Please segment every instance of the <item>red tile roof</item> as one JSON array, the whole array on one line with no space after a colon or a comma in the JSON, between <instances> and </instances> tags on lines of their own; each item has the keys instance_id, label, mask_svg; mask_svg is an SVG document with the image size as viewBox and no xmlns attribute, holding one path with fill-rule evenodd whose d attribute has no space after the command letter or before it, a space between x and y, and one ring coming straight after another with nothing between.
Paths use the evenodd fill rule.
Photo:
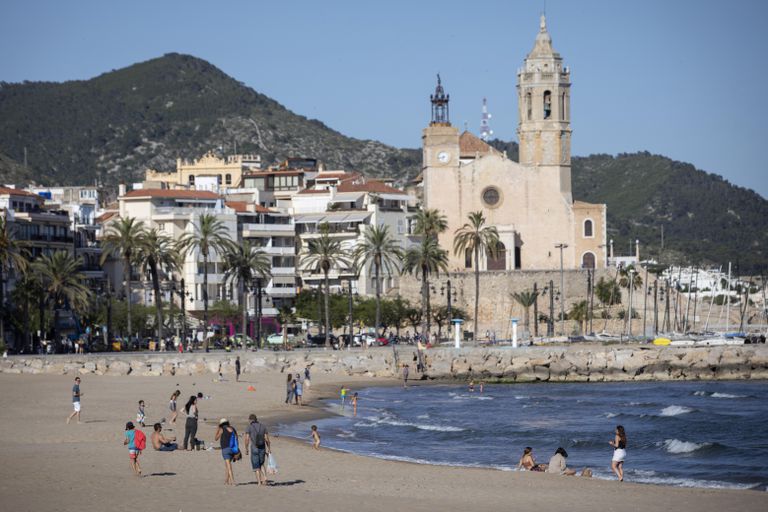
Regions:
<instances>
[{"instance_id":1,"label":"red tile roof","mask_svg":"<svg viewBox=\"0 0 768 512\"><path fill-rule=\"evenodd\" d=\"M318 194L329 193L329 190L325 189L304 189L297 193L300 194Z\"/></svg>"},{"instance_id":2,"label":"red tile roof","mask_svg":"<svg viewBox=\"0 0 768 512\"><path fill-rule=\"evenodd\" d=\"M42 200L42 197L36 194L21 189L17 189L6 187L0 186L0 195L11 195L20 196L33 197Z\"/></svg>"},{"instance_id":3,"label":"red tile roof","mask_svg":"<svg viewBox=\"0 0 768 512\"><path fill-rule=\"evenodd\" d=\"M224 204L228 207L233 209L237 213L274 213L270 209L258 204L253 203L249 203L245 201L228 201Z\"/></svg>"},{"instance_id":4,"label":"red tile roof","mask_svg":"<svg viewBox=\"0 0 768 512\"><path fill-rule=\"evenodd\" d=\"M406 194L401 190L397 189L377 180L369 180L364 183L355 183L343 182L337 187L338 192L361 192L378 193L401 194Z\"/></svg>"},{"instance_id":5,"label":"red tile roof","mask_svg":"<svg viewBox=\"0 0 768 512\"><path fill-rule=\"evenodd\" d=\"M119 214L116 212L106 212L96 218L95 222L100 224L105 222Z\"/></svg>"},{"instance_id":6,"label":"red tile roof","mask_svg":"<svg viewBox=\"0 0 768 512\"><path fill-rule=\"evenodd\" d=\"M464 131L460 136L459 142L460 156L465 157L474 157L478 154L482 155L489 154L498 153L496 150L480 139L468 131Z\"/></svg>"},{"instance_id":7,"label":"red tile roof","mask_svg":"<svg viewBox=\"0 0 768 512\"><path fill-rule=\"evenodd\" d=\"M141 189L131 191L125 194L122 198L160 198L183 199L220 199L219 195L213 192L207 191L188 190L178 189Z\"/></svg>"}]
</instances>

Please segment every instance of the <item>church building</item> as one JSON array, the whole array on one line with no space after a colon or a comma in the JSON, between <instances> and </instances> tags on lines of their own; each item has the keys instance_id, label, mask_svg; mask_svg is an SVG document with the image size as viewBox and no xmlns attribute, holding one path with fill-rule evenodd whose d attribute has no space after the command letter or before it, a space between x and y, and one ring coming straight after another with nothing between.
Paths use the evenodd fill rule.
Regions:
<instances>
[{"instance_id":1,"label":"church building","mask_svg":"<svg viewBox=\"0 0 768 512\"><path fill-rule=\"evenodd\" d=\"M424 208L437 209L447 216L448 228L440 237L440 244L449 251L449 271L473 270L476 264L480 270L544 270L559 269L562 255L564 268L605 268L607 259L606 236L606 205L573 200L571 185L570 71L554 48L543 15L535 44L517 75L518 111L519 162L515 162L467 131L460 133L449 121L449 99L439 79L435 93L431 96L432 114L430 125L423 130L423 152L422 195ZM452 252L454 232L468 222L468 213L482 210L487 225L497 227L500 241L496 257L486 254L476 263L471 253L457 255Z\"/></svg>"}]
</instances>

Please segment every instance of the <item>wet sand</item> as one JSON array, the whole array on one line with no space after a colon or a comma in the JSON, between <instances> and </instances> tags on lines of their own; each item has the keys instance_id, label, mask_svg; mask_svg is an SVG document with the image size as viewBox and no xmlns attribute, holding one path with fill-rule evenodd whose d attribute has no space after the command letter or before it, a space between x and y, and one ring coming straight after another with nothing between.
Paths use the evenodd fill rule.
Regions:
<instances>
[{"instance_id":1,"label":"wet sand","mask_svg":"<svg viewBox=\"0 0 768 512\"><path fill-rule=\"evenodd\" d=\"M22 375L0 375L0 500L3 510L23 511L76 510L84 512L111 510L188 511L249 510L336 511L344 509L379 511L485 510L656 511L698 512L727 510L768 511L768 493L753 491L686 489L551 475L423 465L373 459L324 449L314 452L306 442L279 437L272 440L280 471L269 487L256 487L248 458L235 464L236 487L224 486L224 466L219 450L163 453L147 449L140 458L144 476L138 479L130 472L127 450L122 444L125 421L135 421L138 399L146 401L147 427L143 429L149 438L152 422L168 416L167 404L172 390L180 388L179 410L189 396L200 391L212 398L201 402L198 437L211 446L219 417L229 417L242 434L248 413L256 413L267 426L307 419L328 413L313 407L285 406L285 375L276 371L243 376L243 382L212 382L210 376L182 377L82 376L82 424L64 424L71 410L70 394L74 376ZM306 395L310 403L324 393L334 393L341 381L356 389L368 385L397 384L393 381L313 375L313 387ZM180 413L176 426L168 434L183 438L184 415ZM510 447L510 461L516 462L517 447ZM246 391L251 384L257 391Z\"/></svg>"}]
</instances>

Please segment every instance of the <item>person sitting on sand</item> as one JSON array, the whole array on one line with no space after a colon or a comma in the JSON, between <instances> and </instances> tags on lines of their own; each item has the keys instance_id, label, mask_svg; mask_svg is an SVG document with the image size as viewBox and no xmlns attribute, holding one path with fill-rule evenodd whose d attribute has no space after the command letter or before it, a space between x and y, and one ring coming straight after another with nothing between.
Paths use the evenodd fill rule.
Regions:
<instances>
[{"instance_id":1,"label":"person sitting on sand","mask_svg":"<svg viewBox=\"0 0 768 512\"><path fill-rule=\"evenodd\" d=\"M567 452L561 447L559 447L549 462L546 472L558 474L572 476L576 474L575 470L566 467L566 460L568 456Z\"/></svg>"},{"instance_id":2,"label":"person sitting on sand","mask_svg":"<svg viewBox=\"0 0 768 512\"><path fill-rule=\"evenodd\" d=\"M536 471L540 472L546 470L546 465L541 465L536 463L531 447L526 447L518 465L518 469L530 471Z\"/></svg>"},{"instance_id":3,"label":"person sitting on sand","mask_svg":"<svg viewBox=\"0 0 768 512\"><path fill-rule=\"evenodd\" d=\"M311 428L311 435L313 442L313 449L318 450L320 446L321 441L319 433L316 425L312 425Z\"/></svg>"},{"instance_id":4,"label":"person sitting on sand","mask_svg":"<svg viewBox=\"0 0 768 512\"><path fill-rule=\"evenodd\" d=\"M151 440L153 447L156 451L175 451L179 446L174 442L176 439L175 437L167 438L162 434L162 427L161 423L155 423L153 427L154 431L151 436Z\"/></svg>"}]
</instances>

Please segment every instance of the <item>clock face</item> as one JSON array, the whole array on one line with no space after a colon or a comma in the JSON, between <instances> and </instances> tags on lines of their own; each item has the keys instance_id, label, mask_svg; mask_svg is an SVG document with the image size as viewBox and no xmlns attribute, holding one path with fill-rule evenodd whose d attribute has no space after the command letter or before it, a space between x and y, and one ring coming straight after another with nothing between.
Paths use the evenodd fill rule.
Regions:
<instances>
[{"instance_id":1,"label":"clock face","mask_svg":"<svg viewBox=\"0 0 768 512\"><path fill-rule=\"evenodd\" d=\"M450 157L449 153L445 152L446 151L442 151L438 153L437 157L439 162L443 163L447 163L448 162Z\"/></svg>"}]
</instances>

